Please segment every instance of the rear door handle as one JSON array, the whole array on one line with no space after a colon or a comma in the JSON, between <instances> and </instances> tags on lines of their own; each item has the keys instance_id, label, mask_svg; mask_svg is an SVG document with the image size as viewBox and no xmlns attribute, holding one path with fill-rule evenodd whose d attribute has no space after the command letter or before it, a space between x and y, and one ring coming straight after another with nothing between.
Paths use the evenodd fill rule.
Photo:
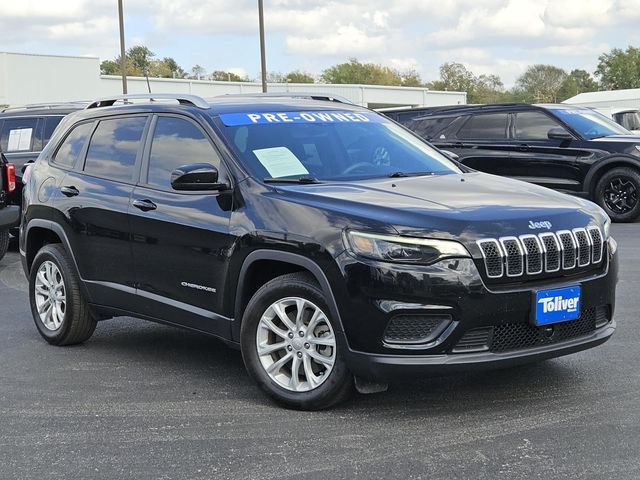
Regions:
<instances>
[{"instance_id":1,"label":"rear door handle","mask_svg":"<svg viewBox=\"0 0 640 480\"><path fill-rule=\"evenodd\" d=\"M133 201L133 206L145 212L148 211L155 210L157 207L157 205L151 201L147 199L141 200L142 199L138 199Z\"/></svg>"},{"instance_id":2,"label":"rear door handle","mask_svg":"<svg viewBox=\"0 0 640 480\"><path fill-rule=\"evenodd\" d=\"M63 194L68 197L73 197L79 195L79 190L74 186L62 186L60 190L62 194Z\"/></svg>"}]
</instances>

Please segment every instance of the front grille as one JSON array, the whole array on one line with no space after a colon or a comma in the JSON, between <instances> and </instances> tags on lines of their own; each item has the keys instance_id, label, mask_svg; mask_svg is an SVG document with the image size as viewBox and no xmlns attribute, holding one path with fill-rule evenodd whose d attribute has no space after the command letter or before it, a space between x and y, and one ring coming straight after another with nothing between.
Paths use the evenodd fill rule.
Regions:
<instances>
[{"instance_id":1,"label":"front grille","mask_svg":"<svg viewBox=\"0 0 640 480\"><path fill-rule=\"evenodd\" d=\"M543 326L536 326L530 323L523 322L517 323L507 323L499 325L472 329L466 332L451 351L453 353L467 353L483 351L489 351L493 353L501 353L509 351L527 349L546 345L550 345L590 334L598 328L603 327L611 321L611 308L607 305L597 307L584 310L579 319Z\"/></svg>"},{"instance_id":2,"label":"front grille","mask_svg":"<svg viewBox=\"0 0 640 480\"><path fill-rule=\"evenodd\" d=\"M545 232L537 235L529 234L518 237L505 237L498 239L484 239L477 242L482 254L487 277L491 279L548 273L571 270L597 264L603 260L603 235L598 227L592 226L587 229L581 228L556 232Z\"/></svg>"},{"instance_id":3,"label":"front grille","mask_svg":"<svg viewBox=\"0 0 640 480\"><path fill-rule=\"evenodd\" d=\"M586 335L594 331L596 327L596 308L591 308L584 311L579 319L540 327L527 323L507 323L495 327L490 351L496 353L529 348L557 343L577 337Z\"/></svg>"},{"instance_id":4,"label":"front grille","mask_svg":"<svg viewBox=\"0 0 640 480\"><path fill-rule=\"evenodd\" d=\"M451 317L448 315L397 315L390 320L384 334L384 340L388 343L426 343L436 338L451 322Z\"/></svg>"}]
</instances>

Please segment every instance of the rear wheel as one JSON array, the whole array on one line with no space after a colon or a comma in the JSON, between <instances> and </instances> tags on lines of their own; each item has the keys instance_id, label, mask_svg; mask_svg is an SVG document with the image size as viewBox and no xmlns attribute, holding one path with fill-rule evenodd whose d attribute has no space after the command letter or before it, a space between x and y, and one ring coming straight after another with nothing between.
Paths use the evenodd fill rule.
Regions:
<instances>
[{"instance_id":1,"label":"rear wheel","mask_svg":"<svg viewBox=\"0 0 640 480\"><path fill-rule=\"evenodd\" d=\"M7 229L3 229L5 230L0 230L0 260L4 257L7 252L9 245L10 239L9 230Z\"/></svg>"},{"instance_id":2,"label":"rear wheel","mask_svg":"<svg viewBox=\"0 0 640 480\"><path fill-rule=\"evenodd\" d=\"M31 267L29 282L30 303L33 317L38 331L48 343L55 345L69 345L81 343L90 338L96 327L96 320L91 314L88 304L79 288L79 280L74 267L63 247L58 244L51 244L43 247L37 254Z\"/></svg>"},{"instance_id":3,"label":"rear wheel","mask_svg":"<svg viewBox=\"0 0 640 480\"><path fill-rule=\"evenodd\" d=\"M614 222L632 222L640 216L640 172L634 168L626 167L619 167L606 172L599 180L595 190L595 201L604 209Z\"/></svg>"},{"instance_id":4,"label":"rear wheel","mask_svg":"<svg viewBox=\"0 0 640 480\"><path fill-rule=\"evenodd\" d=\"M290 408L312 410L327 408L344 399L352 390L353 381L338 345L334 320L330 317L327 303L321 290L309 274L295 273L279 277L265 284L251 299L243 317L241 336L243 358L248 371L261 388L278 402Z\"/></svg>"}]
</instances>

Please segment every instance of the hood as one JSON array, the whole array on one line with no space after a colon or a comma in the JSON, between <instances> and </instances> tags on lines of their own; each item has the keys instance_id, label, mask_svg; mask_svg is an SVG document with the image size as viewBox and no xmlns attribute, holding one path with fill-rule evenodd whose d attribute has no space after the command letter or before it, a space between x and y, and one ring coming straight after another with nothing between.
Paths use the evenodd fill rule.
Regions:
<instances>
[{"instance_id":1,"label":"hood","mask_svg":"<svg viewBox=\"0 0 640 480\"><path fill-rule=\"evenodd\" d=\"M629 143L640 144L640 131L632 131L633 135L614 135L596 138L590 141L599 142L612 142Z\"/></svg>"},{"instance_id":2,"label":"hood","mask_svg":"<svg viewBox=\"0 0 640 480\"><path fill-rule=\"evenodd\" d=\"M292 201L340 213L344 217L361 220L369 218L386 223L402 234L417 236L437 236L441 238L476 239L480 237L517 235L535 233L548 229L553 231L603 223L606 216L600 208L591 202L528 183L478 172L473 173L387 179L375 179L348 183L340 182L311 185L278 186L278 190Z\"/></svg>"}]
</instances>

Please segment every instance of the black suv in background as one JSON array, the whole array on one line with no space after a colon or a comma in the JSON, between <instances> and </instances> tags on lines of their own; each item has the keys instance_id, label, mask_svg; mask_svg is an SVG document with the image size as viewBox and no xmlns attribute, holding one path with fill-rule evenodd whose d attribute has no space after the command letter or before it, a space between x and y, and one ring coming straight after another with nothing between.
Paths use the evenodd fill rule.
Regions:
<instances>
[{"instance_id":1,"label":"black suv in background","mask_svg":"<svg viewBox=\"0 0 640 480\"><path fill-rule=\"evenodd\" d=\"M497 105L459 106L393 110L384 113L415 132L438 148L453 152L461 163L479 171L518 179L591 199L600 205L615 222L632 222L640 216L640 137L631 135L626 129L592 109L561 104L495 104Z\"/></svg>"},{"instance_id":2,"label":"black suv in background","mask_svg":"<svg viewBox=\"0 0 640 480\"><path fill-rule=\"evenodd\" d=\"M613 334L617 264L616 243L609 235L610 222L603 210L593 203L536 186L477 172L458 165L403 127L372 111L339 101L269 96L229 96L208 101L192 96L141 95L97 101L65 119L30 171L25 187L19 251L29 283L30 306L38 332L51 344L66 345L87 341L100 320L127 314L211 334L240 349L248 371L263 390L285 406L317 410L340 401L355 386L362 391L402 376L476 368L514 365L565 355L602 344Z\"/></svg>"},{"instance_id":3,"label":"black suv in background","mask_svg":"<svg viewBox=\"0 0 640 480\"><path fill-rule=\"evenodd\" d=\"M15 191L8 195L8 204L19 205L21 201L22 181L22 176L26 165L34 161L48 142L56 127L65 116L86 106L88 102L68 102L62 103L36 104L17 107L6 108L0 112L0 149L5 155L9 163L14 164L17 182Z\"/></svg>"}]
</instances>

